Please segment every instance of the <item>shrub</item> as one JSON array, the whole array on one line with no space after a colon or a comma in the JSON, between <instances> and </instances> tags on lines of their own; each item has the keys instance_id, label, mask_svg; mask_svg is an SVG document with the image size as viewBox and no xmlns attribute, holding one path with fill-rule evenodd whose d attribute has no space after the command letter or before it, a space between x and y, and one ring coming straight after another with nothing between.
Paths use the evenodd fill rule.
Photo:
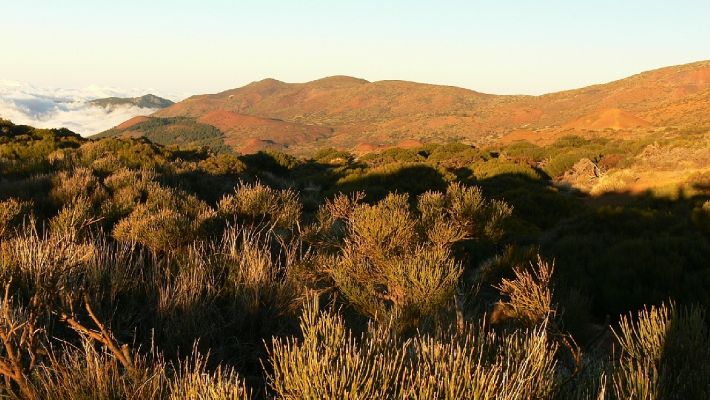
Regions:
<instances>
[{"instance_id":1,"label":"shrub","mask_svg":"<svg viewBox=\"0 0 710 400\"><path fill-rule=\"evenodd\" d=\"M72 241L78 240L86 231L91 225L96 223L100 218L96 216L93 206L87 197L83 196L78 196L66 204L55 217L52 218L49 223L52 234L64 239Z\"/></svg>"},{"instance_id":2,"label":"shrub","mask_svg":"<svg viewBox=\"0 0 710 400\"><path fill-rule=\"evenodd\" d=\"M491 399L540 399L553 398L557 391L556 371L557 365L556 359L557 345L549 339L544 325L532 330L504 335L491 332L484 327L477 328L468 324L459 332L440 334L434 336L418 335L413 338L411 347L407 348L409 354L413 355L406 365L404 380L402 387L402 398L423 399Z\"/></svg>"},{"instance_id":3,"label":"shrub","mask_svg":"<svg viewBox=\"0 0 710 400\"><path fill-rule=\"evenodd\" d=\"M536 264L531 266L532 271L517 267L513 269L514 279L504 279L497 287L502 295L506 300L499 304L503 307L491 316L494 322L500 321L503 314L527 327L537 326L555 317L556 311L553 301L553 290L551 286L551 281L554 268L554 264L549 264L538 257Z\"/></svg>"},{"instance_id":4,"label":"shrub","mask_svg":"<svg viewBox=\"0 0 710 400\"><path fill-rule=\"evenodd\" d=\"M490 178L501 175L517 175L535 180L538 180L542 178L539 172L528 164L523 162L515 162L498 157L484 162L478 162L471 165L470 167L474 174L477 180L481 180Z\"/></svg>"},{"instance_id":5,"label":"shrub","mask_svg":"<svg viewBox=\"0 0 710 400\"><path fill-rule=\"evenodd\" d=\"M509 207L505 203L486 200L478 188L466 188L457 184L451 184L446 193L429 192L419 197L419 215L413 215L409 210L408 196L392 194L374 205L348 203L343 214L346 221L345 239L339 260L331 271L331 276L340 290L355 307L368 316L381 319L396 316L396 322L401 329L418 325L425 319L434 315L452 299L463 269L454 259L450 251L451 245L468 238L498 238L499 223L509 215Z\"/></svg>"},{"instance_id":6,"label":"shrub","mask_svg":"<svg viewBox=\"0 0 710 400\"><path fill-rule=\"evenodd\" d=\"M301 320L302 340L273 338L269 359L272 371L267 379L277 398L320 399L368 399L372 398L395 399L399 398L414 399L533 399L552 398L557 391L555 355L558 347L549 340L544 325L534 330L501 336L482 328L467 325L459 332L442 332L434 336L416 334L410 341L403 341L394 336L386 325L381 327L370 325L365 333L357 340L339 315L330 313L319 313L315 302L307 307Z\"/></svg>"},{"instance_id":7,"label":"shrub","mask_svg":"<svg viewBox=\"0 0 710 400\"><path fill-rule=\"evenodd\" d=\"M211 373L206 366L207 361L206 357L202 356L194 349L192 359L184 362L174 378L170 383L170 400L181 400L185 399L196 400L247 400L252 398L251 392L246 386L240 375L232 368L219 366Z\"/></svg>"},{"instance_id":8,"label":"shrub","mask_svg":"<svg viewBox=\"0 0 710 400\"><path fill-rule=\"evenodd\" d=\"M703 310L696 308L677 309L675 305L663 305L639 311L636 317L622 316L618 330L613 331L620 347L620 353L613 377L614 392L618 398L631 399L700 399L710 397L710 388L706 385L710 380L710 340Z\"/></svg>"},{"instance_id":9,"label":"shrub","mask_svg":"<svg viewBox=\"0 0 710 400\"><path fill-rule=\"evenodd\" d=\"M223 197L218 206L220 216L235 218L256 224L267 222L278 227L291 228L298 224L301 214L301 204L296 193L290 189L282 190L276 190L259 183L254 184L242 183L235 189L235 194Z\"/></svg>"},{"instance_id":10,"label":"shrub","mask_svg":"<svg viewBox=\"0 0 710 400\"><path fill-rule=\"evenodd\" d=\"M11 198L0 202L0 240L7 239L13 235L13 230L17 228L26 218L30 217L30 213L32 209L32 202L17 200L19 199Z\"/></svg>"},{"instance_id":11,"label":"shrub","mask_svg":"<svg viewBox=\"0 0 710 400\"><path fill-rule=\"evenodd\" d=\"M81 196L91 201L92 204L98 204L107 197L106 190L90 168L78 168L71 171L62 171L57 174L53 180L53 186L49 196L58 204L62 205L70 202L77 197Z\"/></svg>"},{"instance_id":12,"label":"shrub","mask_svg":"<svg viewBox=\"0 0 710 400\"><path fill-rule=\"evenodd\" d=\"M445 195L429 192L419 197L419 208L423 221L431 226L434 221L442 219L448 224L461 230L467 238L498 240L503 236L503 223L512 213L512 208L503 201L486 199L479 187L467 187L457 183L449 184Z\"/></svg>"},{"instance_id":13,"label":"shrub","mask_svg":"<svg viewBox=\"0 0 710 400\"><path fill-rule=\"evenodd\" d=\"M164 188L153 184L146 203L138 204L127 217L119 221L114 228L113 235L117 240L125 242L140 243L155 251L164 251L179 248L197 239L209 231L210 225L216 215L214 211L206 204L195 197L179 190Z\"/></svg>"},{"instance_id":14,"label":"shrub","mask_svg":"<svg viewBox=\"0 0 710 400\"><path fill-rule=\"evenodd\" d=\"M354 157L350 152L338 150L334 148L325 148L317 151L313 157L313 159L319 162L329 164L348 164L353 161Z\"/></svg>"},{"instance_id":15,"label":"shrub","mask_svg":"<svg viewBox=\"0 0 710 400\"><path fill-rule=\"evenodd\" d=\"M397 345L393 336L385 330L371 330L358 341L346 326L341 316L327 313L318 313L318 301L312 301L307 305L301 320L301 329L302 337L300 341L293 338L280 339L274 338L269 356L272 371L268 377L268 384L279 399L350 399L397 398L399 378L403 365L404 354Z\"/></svg>"},{"instance_id":16,"label":"shrub","mask_svg":"<svg viewBox=\"0 0 710 400\"><path fill-rule=\"evenodd\" d=\"M116 359L112 353L103 348L97 349L91 340L85 338L78 348L66 344L50 355L49 362L38 369L34 377L34 386L37 398L52 400L79 400L91 398L106 399L120 398L160 399L166 395L167 379L166 365L159 360L154 361L135 353L131 357L138 372L132 376Z\"/></svg>"},{"instance_id":17,"label":"shrub","mask_svg":"<svg viewBox=\"0 0 710 400\"><path fill-rule=\"evenodd\" d=\"M218 153L220 154L213 155L198 163L199 168L211 175L235 175L243 173L247 168L244 162L239 159L236 155L228 153Z\"/></svg>"}]
</instances>

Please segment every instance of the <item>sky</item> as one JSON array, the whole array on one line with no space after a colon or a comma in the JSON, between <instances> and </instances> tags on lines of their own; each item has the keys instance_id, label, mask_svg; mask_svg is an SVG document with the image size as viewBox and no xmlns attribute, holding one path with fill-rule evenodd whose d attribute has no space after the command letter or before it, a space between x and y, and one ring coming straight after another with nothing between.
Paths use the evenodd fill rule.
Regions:
<instances>
[{"instance_id":1,"label":"sky","mask_svg":"<svg viewBox=\"0 0 710 400\"><path fill-rule=\"evenodd\" d=\"M333 75L349 75L371 80L397 79L453 85L495 94L538 94L610 81L650 69L710 58L710 1L665 0L527 1L386 1L324 1L310 0L288 1L258 0L247 1L79 0L0 0L0 80L53 88L79 88L94 87L125 88L125 92L151 91L178 101L187 95L222 91L269 77L289 82L302 82Z\"/></svg>"}]
</instances>

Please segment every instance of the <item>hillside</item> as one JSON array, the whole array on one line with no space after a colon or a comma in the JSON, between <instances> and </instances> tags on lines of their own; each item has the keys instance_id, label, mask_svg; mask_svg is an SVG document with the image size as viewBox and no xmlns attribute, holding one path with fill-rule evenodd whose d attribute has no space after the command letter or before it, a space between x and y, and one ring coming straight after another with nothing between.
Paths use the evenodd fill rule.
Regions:
<instances>
[{"instance_id":1,"label":"hillside","mask_svg":"<svg viewBox=\"0 0 710 400\"><path fill-rule=\"evenodd\" d=\"M97 106L105 108L113 108L121 106L134 106L142 108L159 109L168 107L174 104L173 101L150 94L144 95L144 96L129 98L111 97L92 100L90 103Z\"/></svg>"},{"instance_id":2,"label":"hillside","mask_svg":"<svg viewBox=\"0 0 710 400\"><path fill-rule=\"evenodd\" d=\"M482 386L490 399L634 399L637 387L662 387L677 396L643 396L649 399L710 399L710 345L706 313L710 308L710 133L705 130L667 129L638 141L567 136L543 147L523 142L495 148L478 148L461 143L427 144L402 140L400 147L359 156L328 148L305 160L273 151L244 155L161 146L143 138L106 138L90 141L63 129L37 129L0 120L0 264L5 281L0 320L0 365L13 365L15 375L0 367L0 392L14 399L345 399L471 399ZM299 124L223 111L194 117L137 118L123 126L130 134L189 143L222 136L214 125L234 122L257 129L302 129ZM615 111L589 115L592 121L636 122L625 114ZM416 393L442 377L443 397ZM349 396L360 388L385 387L394 381L392 392ZM334 377L347 377L338 393L312 391L332 383ZM683 183L664 193L646 190L650 184ZM268 390L288 383L294 396L272 395ZM654 375L658 364L665 369L662 381Z\"/></svg>"},{"instance_id":3,"label":"hillside","mask_svg":"<svg viewBox=\"0 0 710 400\"><path fill-rule=\"evenodd\" d=\"M460 140L472 143L489 143L524 130L532 136L575 132L596 131L595 135L610 136L609 130L638 135L669 126L678 127L703 126L710 124L710 116L706 111L710 103L710 60L689 64L657 69L605 84L538 96L514 96L485 94L462 88L398 81L369 82L365 80L342 76L330 77L306 83L289 83L268 79L216 94L194 96L156 112L153 117L188 117L215 127L223 134L225 144L239 151L252 151L261 148L252 146L255 141L261 141L295 154L307 154L323 147L353 149L390 147L413 140L425 143L446 140Z\"/></svg>"}]
</instances>

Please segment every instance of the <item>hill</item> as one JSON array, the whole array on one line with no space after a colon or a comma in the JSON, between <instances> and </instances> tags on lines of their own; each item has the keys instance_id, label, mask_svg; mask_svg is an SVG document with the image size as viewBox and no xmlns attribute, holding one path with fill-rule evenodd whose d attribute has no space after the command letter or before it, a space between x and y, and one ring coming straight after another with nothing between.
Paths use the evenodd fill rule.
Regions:
<instances>
[{"instance_id":1,"label":"hill","mask_svg":"<svg viewBox=\"0 0 710 400\"><path fill-rule=\"evenodd\" d=\"M144 96L129 98L111 97L92 100L90 103L97 106L105 108L113 108L121 106L134 106L142 108L159 109L168 107L175 104L173 101L150 94L144 95Z\"/></svg>"},{"instance_id":2,"label":"hill","mask_svg":"<svg viewBox=\"0 0 710 400\"><path fill-rule=\"evenodd\" d=\"M491 95L461 88L402 81L383 81L373 82L345 76L336 76L305 83L287 83L272 79L267 79L215 94L193 96L156 112L153 117L161 118L178 117L189 118L215 127L223 134L224 142L237 151L252 150L254 141L264 141L294 154L309 154L322 147L334 147L346 149L379 148L415 141L424 143L446 140L459 140L474 144L491 143L522 130L535 137L596 131L595 135L610 136L609 129L637 135L665 127L710 126L710 116L706 111L710 103L710 60L645 72L613 82L538 96Z\"/></svg>"}]
</instances>

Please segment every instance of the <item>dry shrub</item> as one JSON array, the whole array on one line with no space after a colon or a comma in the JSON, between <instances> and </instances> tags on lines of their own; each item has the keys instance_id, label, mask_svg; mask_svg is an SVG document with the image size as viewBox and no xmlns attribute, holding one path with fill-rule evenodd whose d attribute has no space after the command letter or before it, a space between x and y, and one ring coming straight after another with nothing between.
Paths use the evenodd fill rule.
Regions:
<instances>
[{"instance_id":1,"label":"dry shrub","mask_svg":"<svg viewBox=\"0 0 710 400\"><path fill-rule=\"evenodd\" d=\"M0 240L8 239L14 234L14 230L27 218L29 217L32 210L32 202L17 200L19 199L11 198L6 200L0 201Z\"/></svg>"},{"instance_id":2,"label":"dry shrub","mask_svg":"<svg viewBox=\"0 0 710 400\"><path fill-rule=\"evenodd\" d=\"M220 240L194 244L179 253L171 255L170 260L156 265L156 275L150 280L156 289L156 301L157 331L169 343L182 346L188 345L197 337L202 338L201 343L205 346L240 346L240 344L225 343L223 335L238 332L239 337L259 341L261 336L251 337L256 334L268 335L285 321L294 325L293 312L298 309L299 293L289 277L291 268L304 261L289 243L277 241L273 231L257 231L252 226L228 226Z\"/></svg>"},{"instance_id":3,"label":"dry shrub","mask_svg":"<svg viewBox=\"0 0 710 400\"><path fill-rule=\"evenodd\" d=\"M273 297L279 289L278 277L282 274L285 267L272 257L269 234L260 234L248 228L231 227L225 231L222 243L222 249L223 261L227 267L227 279L228 285L234 293L238 293L242 304L246 305L247 309L252 312L256 312L259 306L265 299Z\"/></svg>"},{"instance_id":4,"label":"dry shrub","mask_svg":"<svg viewBox=\"0 0 710 400\"><path fill-rule=\"evenodd\" d=\"M404 353L395 340L387 331L371 329L358 341L346 326L341 316L329 313L319 313L317 300L307 303L301 322L302 339L289 338L281 339L274 338L269 356L272 370L268 378L269 385L279 399L382 399L397 398L399 379L403 368Z\"/></svg>"},{"instance_id":5,"label":"dry shrub","mask_svg":"<svg viewBox=\"0 0 710 400\"><path fill-rule=\"evenodd\" d=\"M500 336L482 327L478 328L468 325L458 332L441 332L434 336L416 334L411 340L399 340L386 325L380 326L370 325L366 333L358 338L347 328L338 313L318 312L317 302L308 304L301 321L302 339L273 339L269 362L273 369L268 378L269 385L278 399L461 399L465 398L486 399L533 399L552 398L556 391L556 345L548 340L545 324L533 330Z\"/></svg>"},{"instance_id":6,"label":"dry shrub","mask_svg":"<svg viewBox=\"0 0 710 400\"><path fill-rule=\"evenodd\" d=\"M194 196L178 190L166 188L155 185L151 188L147 201L135 207L127 217L118 222L114 228L113 235L119 241L131 243L140 243L154 251L167 251L182 247L196 240L207 233L216 214L208 205Z\"/></svg>"},{"instance_id":7,"label":"dry shrub","mask_svg":"<svg viewBox=\"0 0 710 400\"><path fill-rule=\"evenodd\" d=\"M235 193L224 197L220 200L218 208L220 215L239 219L245 222L257 224L262 223L268 223L277 227L290 228L298 224L300 219L302 206L298 198L297 193L290 189L282 190L273 189L260 183L251 184L247 183L241 183L235 189Z\"/></svg>"},{"instance_id":8,"label":"dry shrub","mask_svg":"<svg viewBox=\"0 0 710 400\"><path fill-rule=\"evenodd\" d=\"M503 297L507 299L499 304L492 317L493 322L501 322L511 319L527 327L537 326L548 319L555 317L556 311L553 301L553 292L551 281L555 263L544 262L539 256L535 264L530 263L530 269L519 267L514 268L514 279L504 279L497 287Z\"/></svg>"},{"instance_id":9,"label":"dry shrub","mask_svg":"<svg viewBox=\"0 0 710 400\"><path fill-rule=\"evenodd\" d=\"M413 356L408 365L402 386L402 398L413 399L445 399L449 400L462 399L543 399L552 398L556 391L556 359L557 345L548 338L545 323L532 330L515 332L511 334L501 335L489 331L484 327L477 328L467 325L462 331L434 336L416 336L407 352Z\"/></svg>"},{"instance_id":10,"label":"dry shrub","mask_svg":"<svg viewBox=\"0 0 710 400\"><path fill-rule=\"evenodd\" d=\"M89 227L99 221L101 217L97 217L92 204L88 198L84 196L78 196L65 204L58 214L49 221L50 229L53 235L71 241L76 241L86 234Z\"/></svg>"},{"instance_id":11,"label":"dry shrub","mask_svg":"<svg viewBox=\"0 0 710 400\"><path fill-rule=\"evenodd\" d=\"M70 171L61 171L57 173L53 180L53 186L50 192L50 198L59 204L67 204L79 196L83 196L90 200L92 204L97 205L107 197L106 190L91 169L81 167Z\"/></svg>"},{"instance_id":12,"label":"dry shrub","mask_svg":"<svg viewBox=\"0 0 710 400\"><path fill-rule=\"evenodd\" d=\"M83 292L96 296L97 302L106 301L109 305L114 304L119 296L133 290L138 286L144 284L145 254L139 250L126 245L107 242L105 238L100 237L96 238L88 237L78 241L71 241L57 235L39 234L34 229L26 228L18 237L0 243L0 270L4 279L11 280L16 287L31 296L35 296L41 305L48 308L63 306L68 306L76 295Z\"/></svg>"},{"instance_id":13,"label":"dry shrub","mask_svg":"<svg viewBox=\"0 0 710 400\"><path fill-rule=\"evenodd\" d=\"M468 238L498 240L503 236L503 223L512 213L512 207L503 201L486 199L478 186L468 187L458 183L453 183L448 186L446 193L432 192L426 192L418 198L418 207L423 225L427 227L432 227L438 222L452 230L451 236L456 239L461 238Z\"/></svg>"},{"instance_id":14,"label":"dry shrub","mask_svg":"<svg viewBox=\"0 0 710 400\"><path fill-rule=\"evenodd\" d=\"M10 286L8 283L4 289L4 296L0 303L0 353L0 374L5 380L4 394L14 397L19 393L25 399L38 399L29 377L37 362L39 342L38 337L43 333L41 328L37 327L37 316L33 310L29 310L18 305L10 296Z\"/></svg>"},{"instance_id":15,"label":"dry shrub","mask_svg":"<svg viewBox=\"0 0 710 400\"><path fill-rule=\"evenodd\" d=\"M213 372L207 369L206 357L202 356L194 349L192 355L177 368L171 363L166 363L159 354L143 355L131 350L126 350L130 355L130 368L126 368L115 353L103 347L97 347L94 341L86 337L78 348L65 343L58 348L51 349L46 361L38 367L32 375L31 389L37 399L75 400L92 399L153 399L228 400L245 400L251 398L251 391L247 389L243 380L233 369L217 366Z\"/></svg>"},{"instance_id":16,"label":"dry shrub","mask_svg":"<svg viewBox=\"0 0 710 400\"><path fill-rule=\"evenodd\" d=\"M212 321L208 323L204 320L207 316L205 311L214 300L219 290L218 276L220 272L212 257L200 247L193 246L188 249L188 253L176 262L176 266L166 262L159 265L153 281L156 285L157 297L156 311L166 325L164 330L176 337L182 337L183 333L191 333L204 328L210 329Z\"/></svg>"},{"instance_id":17,"label":"dry shrub","mask_svg":"<svg viewBox=\"0 0 710 400\"><path fill-rule=\"evenodd\" d=\"M95 399L161 399L167 396L167 385L166 366L163 362L135 353L131 355L137 374L131 374L117 359L114 354L102 347L98 348L92 340L85 338L78 348L65 343L61 348L52 349L48 361L39 367L33 377L35 389L40 399L72 400Z\"/></svg>"},{"instance_id":18,"label":"dry shrub","mask_svg":"<svg viewBox=\"0 0 710 400\"><path fill-rule=\"evenodd\" d=\"M194 349L191 358L182 363L175 376L170 383L170 393L169 400L247 400L252 398L252 392L246 386L244 381L233 368L219 366L211 373L207 368L207 357L201 355Z\"/></svg>"},{"instance_id":19,"label":"dry shrub","mask_svg":"<svg viewBox=\"0 0 710 400\"><path fill-rule=\"evenodd\" d=\"M324 204L317 210L315 223L305 228L303 232L304 240L314 245L322 251L336 251L340 248L343 239L347 233L347 221L364 197L364 193L360 192L356 192L348 196L342 194L338 194L332 199L326 199Z\"/></svg>"},{"instance_id":20,"label":"dry shrub","mask_svg":"<svg viewBox=\"0 0 710 400\"><path fill-rule=\"evenodd\" d=\"M10 240L4 241L0 244L0 261L3 276L40 297L42 304L55 304L57 299L69 294L77 289L86 266L95 255L96 249L92 243L81 243L65 240L59 237L48 235L40 236L35 230L28 228L18 236Z\"/></svg>"},{"instance_id":21,"label":"dry shrub","mask_svg":"<svg viewBox=\"0 0 710 400\"><path fill-rule=\"evenodd\" d=\"M505 203L486 200L479 189L451 184L446 193L428 192L419 197L418 214L411 213L407 195L390 194L381 201L373 205L361 204L342 198L337 199L342 210L338 213L345 221L345 237L339 261L331 268L330 274L338 287L348 300L367 316L384 320L396 314L399 328L415 327L425 318L436 315L453 298L463 269L451 256L451 246L463 240L477 238L497 239L503 222L511 212ZM336 208L334 203L326 204L325 209Z\"/></svg>"},{"instance_id":22,"label":"dry shrub","mask_svg":"<svg viewBox=\"0 0 710 400\"><path fill-rule=\"evenodd\" d=\"M631 316L622 316L618 330L613 330L621 350L613 376L614 391L618 399L701 399L710 398L710 338L703 310L694 307L679 309L673 304L667 305L663 304L659 307L653 307L639 311L635 318Z\"/></svg>"}]
</instances>

